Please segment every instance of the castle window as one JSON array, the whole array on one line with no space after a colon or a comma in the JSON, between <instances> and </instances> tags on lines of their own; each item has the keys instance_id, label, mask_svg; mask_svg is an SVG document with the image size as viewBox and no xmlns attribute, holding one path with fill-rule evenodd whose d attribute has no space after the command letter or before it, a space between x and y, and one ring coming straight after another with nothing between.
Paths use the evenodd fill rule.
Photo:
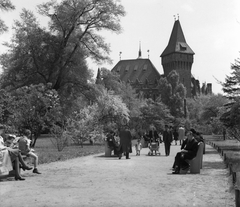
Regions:
<instances>
[{"instance_id":1,"label":"castle window","mask_svg":"<svg viewBox=\"0 0 240 207\"><path fill-rule=\"evenodd\" d=\"M143 70L147 70L147 64L145 64L143 68Z\"/></svg>"},{"instance_id":2,"label":"castle window","mask_svg":"<svg viewBox=\"0 0 240 207\"><path fill-rule=\"evenodd\" d=\"M126 73L128 71L130 66L128 64L125 70Z\"/></svg>"},{"instance_id":3,"label":"castle window","mask_svg":"<svg viewBox=\"0 0 240 207\"><path fill-rule=\"evenodd\" d=\"M186 51L187 50L187 46L183 43L178 44L180 45L180 51Z\"/></svg>"},{"instance_id":4,"label":"castle window","mask_svg":"<svg viewBox=\"0 0 240 207\"><path fill-rule=\"evenodd\" d=\"M137 71L138 67L138 65L135 65L134 70L135 71Z\"/></svg>"},{"instance_id":5,"label":"castle window","mask_svg":"<svg viewBox=\"0 0 240 207\"><path fill-rule=\"evenodd\" d=\"M120 72L121 66L118 66L116 71L119 72Z\"/></svg>"}]
</instances>

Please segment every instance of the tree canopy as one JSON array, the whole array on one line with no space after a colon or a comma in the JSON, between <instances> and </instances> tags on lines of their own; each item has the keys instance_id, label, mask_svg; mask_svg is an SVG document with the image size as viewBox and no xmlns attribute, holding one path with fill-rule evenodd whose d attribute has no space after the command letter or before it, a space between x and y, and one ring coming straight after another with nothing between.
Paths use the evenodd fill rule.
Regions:
<instances>
[{"instance_id":1,"label":"tree canopy","mask_svg":"<svg viewBox=\"0 0 240 207\"><path fill-rule=\"evenodd\" d=\"M231 69L232 71L230 75L226 75L225 82L222 83L223 91L227 96L228 97L231 99L240 95L240 60L239 58L234 61L236 62L231 65Z\"/></svg>"},{"instance_id":2,"label":"tree canopy","mask_svg":"<svg viewBox=\"0 0 240 207\"><path fill-rule=\"evenodd\" d=\"M49 1L38 6L38 10L41 15L49 18L49 27L45 28L41 26L32 12L24 9L20 15L21 21L16 21L14 26L15 32L10 44L8 44L9 52L1 56L1 61L4 72L1 81L3 87L19 88L25 85L42 83L44 84L51 83L53 88L58 91L67 90L83 91L88 89L87 81L91 78L87 67L86 58L90 57L96 61L101 61L110 60L108 56L110 49L109 45L99 33L102 30L108 30L114 32L121 32L120 17L124 16L125 12L122 6L117 1L109 0L65 0L60 3L56 1Z\"/></svg>"},{"instance_id":3,"label":"tree canopy","mask_svg":"<svg viewBox=\"0 0 240 207\"><path fill-rule=\"evenodd\" d=\"M0 0L0 10L3 11L7 11L14 10L15 8L15 7L11 2L10 0ZM8 28L2 19L0 19L0 33L6 32L8 29Z\"/></svg>"}]
</instances>

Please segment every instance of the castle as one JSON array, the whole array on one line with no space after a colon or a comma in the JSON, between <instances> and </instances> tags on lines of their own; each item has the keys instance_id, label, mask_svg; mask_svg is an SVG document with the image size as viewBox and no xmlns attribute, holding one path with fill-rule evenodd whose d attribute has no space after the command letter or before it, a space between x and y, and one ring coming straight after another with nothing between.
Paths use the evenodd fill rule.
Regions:
<instances>
[{"instance_id":1,"label":"castle","mask_svg":"<svg viewBox=\"0 0 240 207\"><path fill-rule=\"evenodd\" d=\"M162 76L167 76L170 72L174 70L178 72L180 82L185 86L187 93L187 97L192 98L201 94L212 94L212 84L210 83L206 84L204 83L201 88L199 80L195 79L191 73L192 65L194 61L194 57L195 53L193 51L187 43L182 30L179 19L177 20L175 19L174 25L172 30L168 44L160 56L163 69L164 73ZM160 79L161 75L149 59L145 59L141 57L141 47L139 47L138 58L136 59L121 60L113 67L112 71L117 72L120 76L121 81L131 84L133 88L135 88L140 98L152 98L154 101L158 95L158 80Z\"/></svg>"}]
</instances>

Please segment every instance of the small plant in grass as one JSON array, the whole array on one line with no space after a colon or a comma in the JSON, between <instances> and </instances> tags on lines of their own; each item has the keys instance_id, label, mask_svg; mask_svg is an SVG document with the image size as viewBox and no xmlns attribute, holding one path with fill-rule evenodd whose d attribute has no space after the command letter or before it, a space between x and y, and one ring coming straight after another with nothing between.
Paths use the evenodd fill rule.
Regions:
<instances>
[{"instance_id":1,"label":"small plant in grass","mask_svg":"<svg viewBox=\"0 0 240 207\"><path fill-rule=\"evenodd\" d=\"M51 141L54 146L59 150L57 151L61 151L67 146L68 146L69 141L70 137L69 133L64 129L64 127L56 125L57 124L54 124L51 129L51 133L53 136L53 138L51 138Z\"/></svg>"}]
</instances>

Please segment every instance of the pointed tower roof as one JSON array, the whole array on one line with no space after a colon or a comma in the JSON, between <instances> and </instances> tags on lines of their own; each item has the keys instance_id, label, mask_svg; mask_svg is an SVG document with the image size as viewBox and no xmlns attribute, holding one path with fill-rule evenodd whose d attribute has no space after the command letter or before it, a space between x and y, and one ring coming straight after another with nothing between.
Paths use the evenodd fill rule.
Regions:
<instances>
[{"instance_id":1,"label":"pointed tower roof","mask_svg":"<svg viewBox=\"0 0 240 207\"><path fill-rule=\"evenodd\" d=\"M101 84L101 72L99 68L98 67L97 77L96 78L96 82L94 83L98 84Z\"/></svg>"},{"instance_id":2,"label":"pointed tower roof","mask_svg":"<svg viewBox=\"0 0 240 207\"><path fill-rule=\"evenodd\" d=\"M171 35L167 46L161 55L161 57L169 54L177 52L177 53L181 53L194 54L193 50L190 48L186 42L182 29L180 23L179 19L175 21Z\"/></svg>"}]
</instances>

